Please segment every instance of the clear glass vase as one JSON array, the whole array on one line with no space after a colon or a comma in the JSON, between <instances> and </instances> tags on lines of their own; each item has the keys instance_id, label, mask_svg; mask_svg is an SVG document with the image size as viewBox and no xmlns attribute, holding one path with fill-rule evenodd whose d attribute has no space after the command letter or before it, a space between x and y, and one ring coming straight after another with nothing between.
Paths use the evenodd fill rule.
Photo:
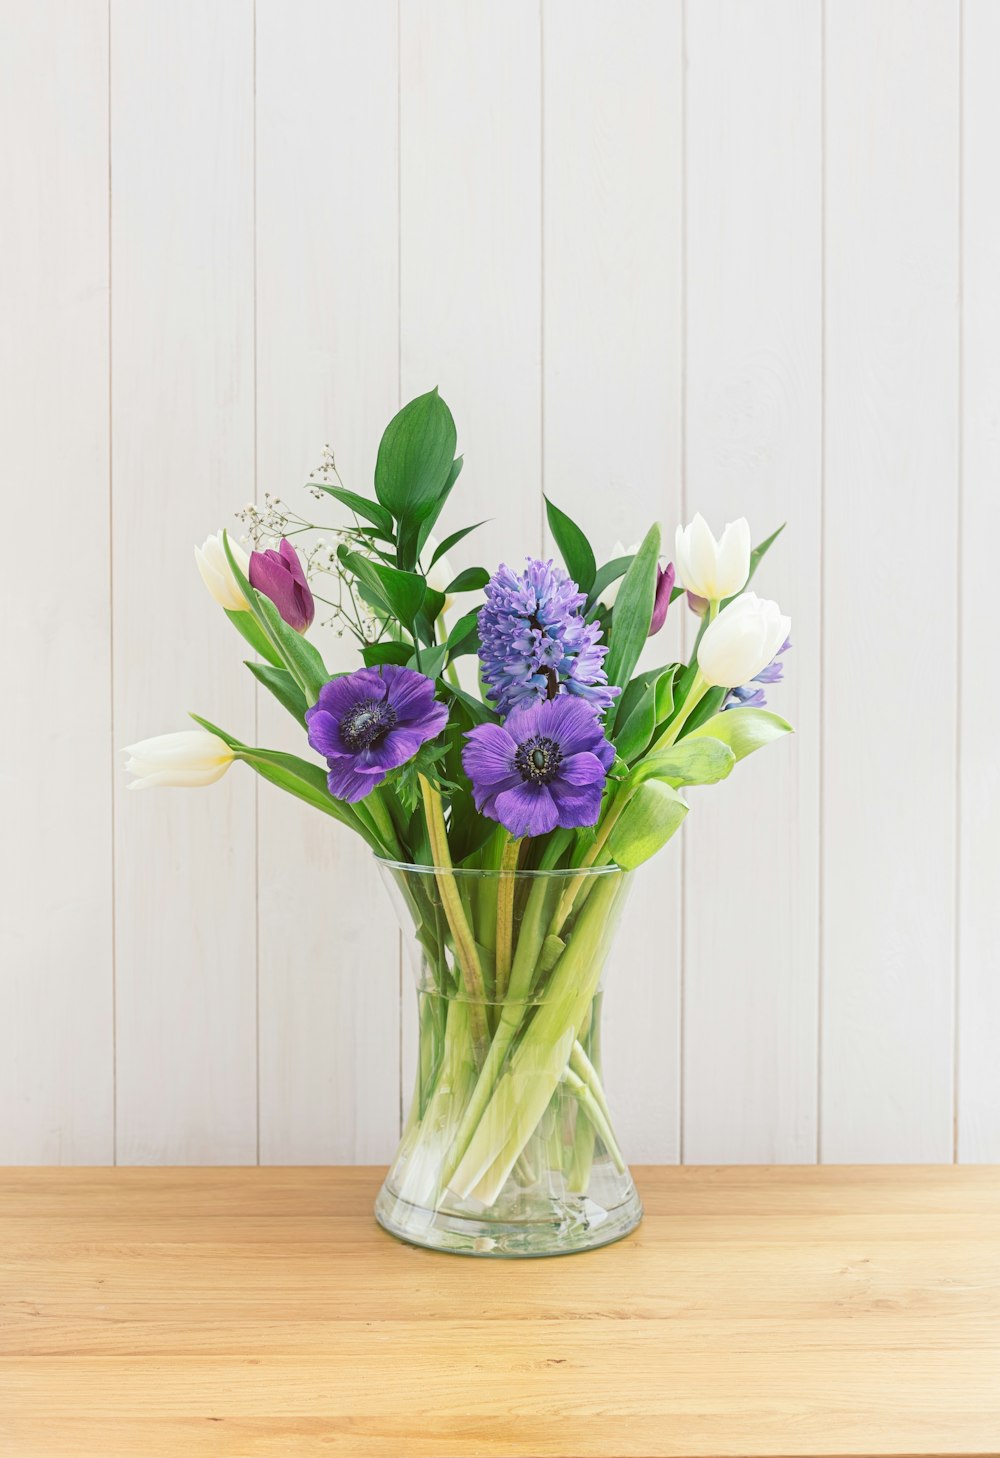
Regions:
<instances>
[{"instance_id":1,"label":"clear glass vase","mask_svg":"<svg viewBox=\"0 0 1000 1458\"><path fill-rule=\"evenodd\" d=\"M640 1223L642 1206L616 1140L601 1077L600 1026L604 966L629 889L629 876L612 866L576 871L455 871L380 861L404 932L417 982L419 1044L415 1089L400 1145L376 1203L376 1218L386 1230L405 1241L443 1251L482 1256L529 1257L579 1252L618 1240Z\"/></svg>"}]
</instances>

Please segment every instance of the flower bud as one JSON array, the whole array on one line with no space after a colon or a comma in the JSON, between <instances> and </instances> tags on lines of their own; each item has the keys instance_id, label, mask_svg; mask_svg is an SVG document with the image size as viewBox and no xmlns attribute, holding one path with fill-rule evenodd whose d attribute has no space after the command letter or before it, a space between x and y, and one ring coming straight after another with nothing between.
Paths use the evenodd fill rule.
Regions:
<instances>
[{"instance_id":1,"label":"flower bud","mask_svg":"<svg viewBox=\"0 0 1000 1458\"><path fill-rule=\"evenodd\" d=\"M669 563L666 569L657 569L657 580L652 617L648 635L650 637L659 632L663 627L669 606L675 579L675 568L673 563Z\"/></svg>"},{"instance_id":2,"label":"flower bud","mask_svg":"<svg viewBox=\"0 0 1000 1458\"><path fill-rule=\"evenodd\" d=\"M718 543L700 512L687 527L678 527L676 535L675 556L678 580L688 592L712 602L717 602L735 595L743 589L749 576L751 548L749 524L744 517L727 525Z\"/></svg>"},{"instance_id":3,"label":"flower bud","mask_svg":"<svg viewBox=\"0 0 1000 1458\"><path fill-rule=\"evenodd\" d=\"M195 729L153 737L127 747L126 770L135 777L127 788L134 790L161 786L182 787L201 787L220 779L233 761L233 752L223 740L206 730Z\"/></svg>"},{"instance_id":4,"label":"flower bud","mask_svg":"<svg viewBox=\"0 0 1000 1458\"><path fill-rule=\"evenodd\" d=\"M271 600L285 623L299 633L305 633L315 617L315 603L297 553L289 541L283 538L277 551L271 549L251 554L249 569L249 581L252 586Z\"/></svg>"},{"instance_id":5,"label":"flower bud","mask_svg":"<svg viewBox=\"0 0 1000 1458\"><path fill-rule=\"evenodd\" d=\"M234 577L225 553L222 532L208 537L200 548L195 547L195 555L198 568L204 582L215 601L227 611L248 611L248 605ZM249 567L249 558L237 542L230 538L230 548L237 563L246 577Z\"/></svg>"},{"instance_id":6,"label":"flower bud","mask_svg":"<svg viewBox=\"0 0 1000 1458\"><path fill-rule=\"evenodd\" d=\"M770 663L788 636L791 618L783 615L775 602L759 598L749 591L730 602L705 629L698 650L698 665L703 677L710 685L729 688L748 683Z\"/></svg>"}]
</instances>

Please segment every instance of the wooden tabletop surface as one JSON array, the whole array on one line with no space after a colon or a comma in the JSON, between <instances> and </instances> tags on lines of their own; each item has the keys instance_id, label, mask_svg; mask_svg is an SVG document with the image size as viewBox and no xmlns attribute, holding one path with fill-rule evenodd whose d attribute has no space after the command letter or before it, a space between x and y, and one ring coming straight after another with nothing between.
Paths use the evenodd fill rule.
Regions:
<instances>
[{"instance_id":1,"label":"wooden tabletop surface","mask_svg":"<svg viewBox=\"0 0 1000 1458\"><path fill-rule=\"evenodd\" d=\"M664 1455L995 1455L1000 1453L1000 1172L983 1168L649 1168L635 1172L648 1210L639 1232L616 1246L560 1260L478 1262L398 1245L376 1227L370 1211L381 1172L369 1169L0 1170L0 1453L6 1458L330 1458L435 1458Z\"/></svg>"}]
</instances>

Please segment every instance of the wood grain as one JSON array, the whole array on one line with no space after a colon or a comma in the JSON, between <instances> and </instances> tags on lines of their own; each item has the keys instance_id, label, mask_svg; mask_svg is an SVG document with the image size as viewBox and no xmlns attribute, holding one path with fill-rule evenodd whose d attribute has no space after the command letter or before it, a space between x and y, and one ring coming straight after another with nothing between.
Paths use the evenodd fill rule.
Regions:
<instances>
[{"instance_id":1,"label":"wood grain","mask_svg":"<svg viewBox=\"0 0 1000 1458\"><path fill-rule=\"evenodd\" d=\"M984 1168L686 1168L637 1171L648 1214L637 1234L613 1248L565 1261L475 1263L398 1245L376 1228L370 1212L381 1171L369 1169L231 1169L9 1170L0 1178L0 1451L30 1458L101 1453L103 1458L263 1458L280 1452L390 1458L581 1458L866 1455L996 1454L1000 1423L1000 1172Z\"/></svg>"}]
</instances>

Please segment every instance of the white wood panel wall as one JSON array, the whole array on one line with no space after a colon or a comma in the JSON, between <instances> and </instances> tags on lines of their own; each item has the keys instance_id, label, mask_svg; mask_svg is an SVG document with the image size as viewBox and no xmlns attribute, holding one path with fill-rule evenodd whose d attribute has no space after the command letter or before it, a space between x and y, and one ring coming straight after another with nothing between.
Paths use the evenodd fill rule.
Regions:
<instances>
[{"instance_id":1,"label":"white wood panel wall","mask_svg":"<svg viewBox=\"0 0 1000 1458\"><path fill-rule=\"evenodd\" d=\"M511 0L0 0L0 305L0 423L8 545L1 581L13 699L1 719L0 1160L7 1162L328 1162L387 1158L411 1077L412 992L376 873L358 845L238 769L204 794L124 795L118 750L132 739L182 726L188 707L274 745L289 729L242 669L240 645L202 590L190 548L265 489L293 500L328 440L349 485L369 483L380 430L401 401L436 383L454 408L466 461L459 516L492 520L458 557L492 563L546 547L542 490L587 523L600 550L701 508L715 525L746 512L758 537L789 521L759 584L792 611L794 647L774 702L797 723L796 739L745 765L731 784L696 795L682 842L642 873L608 996L608 1057L625 1147L636 1161L1000 1160L997 670L993 624L1000 492L1000 180L995 163L1000 12L986 0ZM680 647L685 612L675 607L661 644Z\"/></svg>"}]
</instances>

